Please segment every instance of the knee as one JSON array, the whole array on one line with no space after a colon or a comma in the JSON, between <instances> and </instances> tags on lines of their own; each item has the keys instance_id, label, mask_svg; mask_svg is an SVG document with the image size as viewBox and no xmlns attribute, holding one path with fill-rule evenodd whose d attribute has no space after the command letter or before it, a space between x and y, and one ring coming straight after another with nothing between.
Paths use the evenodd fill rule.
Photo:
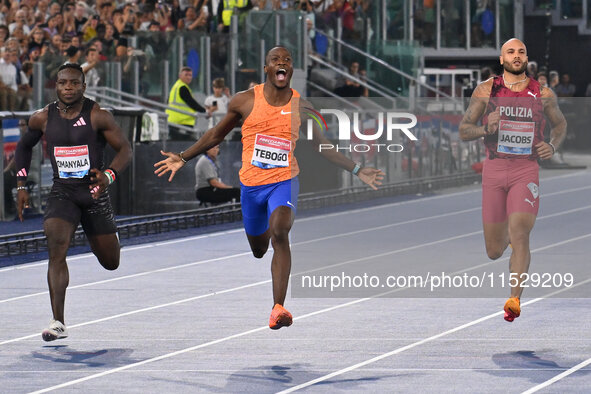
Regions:
<instances>
[{"instance_id":1,"label":"knee","mask_svg":"<svg viewBox=\"0 0 591 394\"><path fill-rule=\"evenodd\" d=\"M254 257L258 259L260 259L266 254L267 248L253 248L252 251Z\"/></svg>"},{"instance_id":2,"label":"knee","mask_svg":"<svg viewBox=\"0 0 591 394\"><path fill-rule=\"evenodd\" d=\"M529 232L523 231L514 231L510 233L511 243L514 246L518 247L522 245L526 245L529 244Z\"/></svg>"},{"instance_id":3,"label":"knee","mask_svg":"<svg viewBox=\"0 0 591 394\"><path fill-rule=\"evenodd\" d=\"M291 230L287 227L283 227L279 226L271 230L271 241L273 245L278 245L282 244L289 243L289 230Z\"/></svg>"},{"instance_id":4,"label":"knee","mask_svg":"<svg viewBox=\"0 0 591 394\"><path fill-rule=\"evenodd\" d=\"M111 271L115 270L119 267L120 261L119 256L104 256L98 258L99 262L104 269Z\"/></svg>"},{"instance_id":5,"label":"knee","mask_svg":"<svg viewBox=\"0 0 591 394\"><path fill-rule=\"evenodd\" d=\"M492 260L496 260L500 258L503 254L504 251L497 249L487 249L487 253L488 257Z\"/></svg>"}]
</instances>

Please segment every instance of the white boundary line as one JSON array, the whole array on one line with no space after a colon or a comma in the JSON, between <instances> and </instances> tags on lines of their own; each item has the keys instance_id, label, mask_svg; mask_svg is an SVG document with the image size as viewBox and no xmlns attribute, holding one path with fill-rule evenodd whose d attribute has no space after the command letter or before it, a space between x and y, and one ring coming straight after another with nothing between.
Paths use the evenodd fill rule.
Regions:
<instances>
[{"instance_id":1,"label":"white boundary line","mask_svg":"<svg viewBox=\"0 0 591 394\"><path fill-rule=\"evenodd\" d=\"M43 393L67 387L90 380L133 368L139 366L173 357L182 354L196 350L268 329L267 325L236 334L194 346L158 356L138 362L101 372L36 391L31 394ZM280 393L285 393L297 390L352 370L404 351L428 342L438 338L466 328L496 316L502 315L504 312L500 311L478 319L455 328L422 340L377 357L355 365L291 388ZM296 317L294 320L299 320L349 306L364 302L374 298L364 298L337 305ZM537 298L522 304L522 306L530 305L543 299L562 292L570 290L577 286L591 282L591 278L564 289L558 290L542 298ZM571 242L585 238L591 237L591 233L570 240ZM557 242L557 245L561 245L570 241L568 240ZM538 249L530 251L534 254Z\"/></svg>"},{"instance_id":2,"label":"white boundary line","mask_svg":"<svg viewBox=\"0 0 591 394\"><path fill-rule=\"evenodd\" d=\"M585 367L586 366L591 364L591 358L590 358L582 362L554 377L544 382L525 391L521 394L529 394L534 393L556 382Z\"/></svg>"}]
</instances>

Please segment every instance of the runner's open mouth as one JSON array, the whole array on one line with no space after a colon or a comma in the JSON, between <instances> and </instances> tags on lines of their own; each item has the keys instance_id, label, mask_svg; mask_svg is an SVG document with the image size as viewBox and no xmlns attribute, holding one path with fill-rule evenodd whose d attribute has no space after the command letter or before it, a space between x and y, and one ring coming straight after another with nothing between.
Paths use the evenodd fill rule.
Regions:
<instances>
[{"instance_id":1,"label":"runner's open mouth","mask_svg":"<svg viewBox=\"0 0 591 394\"><path fill-rule=\"evenodd\" d=\"M276 78L281 81L285 80L287 73L288 72L284 69L279 69L276 73Z\"/></svg>"}]
</instances>

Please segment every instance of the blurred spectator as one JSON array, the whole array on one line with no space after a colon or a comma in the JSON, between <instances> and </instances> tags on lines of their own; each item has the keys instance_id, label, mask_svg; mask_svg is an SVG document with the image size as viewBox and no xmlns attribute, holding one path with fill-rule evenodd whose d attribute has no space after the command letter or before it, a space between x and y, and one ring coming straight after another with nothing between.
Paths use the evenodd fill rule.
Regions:
<instances>
[{"instance_id":1,"label":"blurred spectator","mask_svg":"<svg viewBox=\"0 0 591 394\"><path fill-rule=\"evenodd\" d=\"M53 37L59 33L58 28L59 20L60 16L58 15L53 15L48 18L45 24L41 25L42 29L47 33L49 37Z\"/></svg>"},{"instance_id":2,"label":"blurred spectator","mask_svg":"<svg viewBox=\"0 0 591 394\"><path fill-rule=\"evenodd\" d=\"M86 61L81 66L85 74L86 83L87 87L95 87L99 86L100 79L99 73L97 67L100 61L99 53L96 47L91 46L86 52Z\"/></svg>"},{"instance_id":3,"label":"blurred spectator","mask_svg":"<svg viewBox=\"0 0 591 394\"><path fill-rule=\"evenodd\" d=\"M558 72L553 70L554 71L550 71L549 76L549 87L553 90L555 91L556 87L559 83L559 76Z\"/></svg>"},{"instance_id":4,"label":"blurred spectator","mask_svg":"<svg viewBox=\"0 0 591 394\"><path fill-rule=\"evenodd\" d=\"M102 61L107 61L108 57L103 53L103 43L99 39L95 38L88 43L88 47L95 47L97 50L99 56L99 60Z\"/></svg>"},{"instance_id":5,"label":"blurred spectator","mask_svg":"<svg viewBox=\"0 0 591 394\"><path fill-rule=\"evenodd\" d=\"M71 45L77 47L77 48L81 48L80 36L78 35L76 35L71 37Z\"/></svg>"},{"instance_id":6,"label":"blurred spectator","mask_svg":"<svg viewBox=\"0 0 591 394\"><path fill-rule=\"evenodd\" d=\"M6 47L0 48L0 111L13 111L17 109L17 68L11 63L10 59L11 55L9 51Z\"/></svg>"},{"instance_id":7,"label":"blurred spectator","mask_svg":"<svg viewBox=\"0 0 591 394\"><path fill-rule=\"evenodd\" d=\"M63 19L61 32L63 36L67 36L71 38L77 34L76 24L75 17L75 4L72 2L67 2L62 8L62 13Z\"/></svg>"},{"instance_id":8,"label":"blurred spectator","mask_svg":"<svg viewBox=\"0 0 591 394\"><path fill-rule=\"evenodd\" d=\"M230 186L224 183L219 177L219 169L217 161L217 157L219 154L219 144L207 150L201 157L200 157L195 166L196 185L195 183L196 198L202 202L215 203L221 203L228 202L233 200L240 201L240 196L241 192L240 188Z\"/></svg>"},{"instance_id":9,"label":"blurred spectator","mask_svg":"<svg viewBox=\"0 0 591 394\"><path fill-rule=\"evenodd\" d=\"M221 21L218 17L218 30L226 33L229 32L232 17L236 9L238 12L239 17L240 15L240 10L246 10L249 5L248 0L224 0L221 15Z\"/></svg>"},{"instance_id":10,"label":"blurred spectator","mask_svg":"<svg viewBox=\"0 0 591 394\"><path fill-rule=\"evenodd\" d=\"M185 17L178 22L178 30L199 31L207 32L207 13L202 10L198 13L194 7L190 6L185 9Z\"/></svg>"},{"instance_id":11,"label":"blurred spectator","mask_svg":"<svg viewBox=\"0 0 591 394\"><path fill-rule=\"evenodd\" d=\"M14 22L10 23L9 28L10 33L12 34L16 28L22 28L23 33L27 35L31 34L30 33L30 29L28 25L27 24L26 17L26 13L23 9L19 9L15 14L14 18Z\"/></svg>"},{"instance_id":12,"label":"blurred spectator","mask_svg":"<svg viewBox=\"0 0 591 394\"><path fill-rule=\"evenodd\" d=\"M8 27L9 26L4 25L0 25L0 46L4 46L4 45L10 34Z\"/></svg>"},{"instance_id":13,"label":"blurred spectator","mask_svg":"<svg viewBox=\"0 0 591 394\"><path fill-rule=\"evenodd\" d=\"M544 87L548 87L548 79L546 74L541 72L537 74L537 81Z\"/></svg>"},{"instance_id":14,"label":"blurred spectator","mask_svg":"<svg viewBox=\"0 0 591 394\"><path fill-rule=\"evenodd\" d=\"M206 109L199 105L193 96L190 86L189 86L193 78L193 73L191 68L185 66L180 69L179 73L179 77L172 87L169 94L168 103L169 107L175 108L187 112L206 112ZM193 128L195 124L195 116L186 114L169 109L165 110L168 115L168 124L174 124L181 125ZM188 135L182 130L173 126L169 126L171 139L193 139Z\"/></svg>"},{"instance_id":15,"label":"blurred spectator","mask_svg":"<svg viewBox=\"0 0 591 394\"><path fill-rule=\"evenodd\" d=\"M336 88L335 91L336 94L342 97L359 97L365 94L365 88L357 82L347 78L341 78L341 85ZM349 69L349 74L354 77L359 78L359 62L352 62Z\"/></svg>"},{"instance_id":16,"label":"blurred spectator","mask_svg":"<svg viewBox=\"0 0 591 394\"><path fill-rule=\"evenodd\" d=\"M82 26L83 40L85 43L88 42L97 36L97 34L96 30L99 23L99 16L95 15L94 15Z\"/></svg>"},{"instance_id":17,"label":"blurred spectator","mask_svg":"<svg viewBox=\"0 0 591 394\"><path fill-rule=\"evenodd\" d=\"M28 45L29 49L33 47L37 47L41 48L45 39L45 33L41 28L37 27L36 26L33 30L31 36L30 34L31 39Z\"/></svg>"},{"instance_id":18,"label":"blurred spectator","mask_svg":"<svg viewBox=\"0 0 591 394\"><path fill-rule=\"evenodd\" d=\"M151 64L160 60L168 51L169 43L166 38L165 34L161 32L159 23L155 21L152 21L149 26L149 30L152 34L147 35L140 40L141 47L143 47L147 57L147 60L151 66Z\"/></svg>"},{"instance_id":19,"label":"blurred spectator","mask_svg":"<svg viewBox=\"0 0 591 394\"><path fill-rule=\"evenodd\" d=\"M110 23L106 23L104 26L104 33L99 33L102 29L97 29L97 36L102 43L102 52L108 57L114 56L115 52L115 45L116 35L115 37L116 30L114 26Z\"/></svg>"},{"instance_id":20,"label":"blurred spectator","mask_svg":"<svg viewBox=\"0 0 591 394\"><path fill-rule=\"evenodd\" d=\"M535 79L537 78L538 68L537 62L533 61L529 61L527 67L527 75L532 78Z\"/></svg>"},{"instance_id":21,"label":"blurred spectator","mask_svg":"<svg viewBox=\"0 0 591 394\"><path fill-rule=\"evenodd\" d=\"M121 63L121 68L122 78L121 82L122 90L129 93L133 93L132 88L133 73L132 62L139 59L139 58L144 52L136 51L130 46L128 46L128 39L123 37L119 39L116 45L115 54L113 61Z\"/></svg>"},{"instance_id":22,"label":"blurred spectator","mask_svg":"<svg viewBox=\"0 0 591 394\"><path fill-rule=\"evenodd\" d=\"M49 4L48 0L39 0L37 4L37 12L43 13L42 14L45 20L49 15Z\"/></svg>"},{"instance_id":23,"label":"blurred spectator","mask_svg":"<svg viewBox=\"0 0 591 394\"><path fill-rule=\"evenodd\" d=\"M491 68L489 67L485 67L481 69L481 80L484 81L488 80L490 78L495 76L495 74Z\"/></svg>"},{"instance_id":24,"label":"blurred spectator","mask_svg":"<svg viewBox=\"0 0 591 394\"><path fill-rule=\"evenodd\" d=\"M51 37L51 43L45 51L45 53L42 48L42 54L39 60L45 64L45 72L47 80L46 88L54 88L55 80L57 76L57 72L59 67L64 63L65 59L62 48L62 38L60 34L56 34Z\"/></svg>"},{"instance_id":25,"label":"blurred spectator","mask_svg":"<svg viewBox=\"0 0 591 394\"><path fill-rule=\"evenodd\" d=\"M171 14L171 10L167 4L158 4L155 11L152 15L154 20L159 23L163 30L167 30L172 28L173 31L178 24L178 19L173 23Z\"/></svg>"},{"instance_id":26,"label":"blurred spectator","mask_svg":"<svg viewBox=\"0 0 591 394\"><path fill-rule=\"evenodd\" d=\"M574 97L576 90L576 86L570 82L570 75L566 73L562 75L560 83L555 87L554 91L558 97Z\"/></svg>"},{"instance_id":27,"label":"blurred spectator","mask_svg":"<svg viewBox=\"0 0 591 394\"><path fill-rule=\"evenodd\" d=\"M23 111L27 111L31 109L33 104L32 100L33 96L33 62L27 61L22 64L22 68L19 72L20 76L20 82L18 85L17 96L20 103L20 109Z\"/></svg>"},{"instance_id":28,"label":"blurred spectator","mask_svg":"<svg viewBox=\"0 0 591 394\"><path fill-rule=\"evenodd\" d=\"M213 95L210 95L205 98L204 104L207 111L208 115L215 115L210 119L209 126L210 128L222 118L227 112L229 100L229 93L226 88L224 78L215 78L212 83L213 91Z\"/></svg>"},{"instance_id":29,"label":"blurred spectator","mask_svg":"<svg viewBox=\"0 0 591 394\"><path fill-rule=\"evenodd\" d=\"M23 59L24 61L28 61L33 63L37 61L38 61L39 58L41 54L41 48L43 47L38 46L35 46L31 47L26 55Z\"/></svg>"},{"instance_id":30,"label":"blurred spectator","mask_svg":"<svg viewBox=\"0 0 591 394\"><path fill-rule=\"evenodd\" d=\"M109 1L104 1L99 5L98 1L97 3L97 7L96 11L98 12L99 18L102 22L113 22L113 18L114 10L113 4Z\"/></svg>"},{"instance_id":31,"label":"blurred spectator","mask_svg":"<svg viewBox=\"0 0 591 394\"><path fill-rule=\"evenodd\" d=\"M61 5L57 0L53 0L49 5L48 11L48 15L49 17L54 16L60 14L61 10Z\"/></svg>"},{"instance_id":32,"label":"blurred spectator","mask_svg":"<svg viewBox=\"0 0 591 394\"><path fill-rule=\"evenodd\" d=\"M182 19L183 15L183 13L180 7L179 0L172 0L172 5L171 3L169 11L170 13L170 24L175 27L178 26L178 22ZM209 4L210 6L213 1L218 1L220 3L222 2L219 0L213 0ZM212 14L211 11L210 14Z\"/></svg>"},{"instance_id":33,"label":"blurred spectator","mask_svg":"<svg viewBox=\"0 0 591 394\"><path fill-rule=\"evenodd\" d=\"M65 63L79 63L79 59L81 55L81 52L79 48L74 46L70 46L66 49L65 53L67 59Z\"/></svg>"},{"instance_id":34,"label":"blurred spectator","mask_svg":"<svg viewBox=\"0 0 591 394\"><path fill-rule=\"evenodd\" d=\"M89 16L89 8L87 4L83 1L78 1L75 6L74 17L75 28L77 33L81 33L83 30L83 26L87 23Z\"/></svg>"}]
</instances>

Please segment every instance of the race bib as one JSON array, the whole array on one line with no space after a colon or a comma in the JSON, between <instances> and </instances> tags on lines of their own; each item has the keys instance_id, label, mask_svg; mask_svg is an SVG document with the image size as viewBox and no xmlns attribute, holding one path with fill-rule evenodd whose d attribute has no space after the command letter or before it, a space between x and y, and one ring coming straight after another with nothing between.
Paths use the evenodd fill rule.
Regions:
<instances>
[{"instance_id":1,"label":"race bib","mask_svg":"<svg viewBox=\"0 0 591 394\"><path fill-rule=\"evenodd\" d=\"M528 155L532 154L532 147L534 138L535 126L535 122L529 122L505 120L500 120L499 125L498 142L497 151L501 153L519 155Z\"/></svg>"},{"instance_id":2,"label":"race bib","mask_svg":"<svg viewBox=\"0 0 591 394\"><path fill-rule=\"evenodd\" d=\"M86 144L81 146L61 147L54 147L54 156L56 161L59 177L63 179L72 178L82 178L88 174L90 169L90 163L88 147Z\"/></svg>"},{"instance_id":3,"label":"race bib","mask_svg":"<svg viewBox=\"0 0 591 394\"><path fill-rule=\"evenodd\" d=\"M251 164L257 167L264 169L283 167L289 167L289 157L291 150L291 141L285 139L258 134L255 136L255 142Z\"/></svg>"}]
</instances>

